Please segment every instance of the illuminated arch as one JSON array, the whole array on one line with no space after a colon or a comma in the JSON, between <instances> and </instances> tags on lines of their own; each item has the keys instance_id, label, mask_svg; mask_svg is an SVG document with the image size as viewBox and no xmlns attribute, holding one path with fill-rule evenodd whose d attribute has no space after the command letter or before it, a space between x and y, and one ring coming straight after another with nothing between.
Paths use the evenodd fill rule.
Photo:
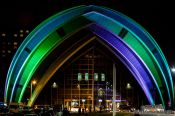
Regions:
<instances>
[{"instance_id":1,"label":"illuminated arch","mask_svg":"<svg viewBox=\"0 0 175 116\"><path fill-rule=\"evenodd\" d=\"M44 59L48 57L51 52L75 34L84 29L89 30L94 36L88 39L75 48L74 48L72 52L67 52L66 50L70 48L65 48L66 57L69 58L76 52L95 38L95 36L98 36L99 41L103 42L105 46L111 49L112 54L113 53L126 65L142 88L146 95L150 104L154 105L153 95L151 91L155 86L159 94L161 101L163 105L168 106L169 101L173 106L174 102L174 96L172 79L169 68L166 61L164 56L161 50L150 34L139 25L135 22L126 16L118 12L104 7L94 6L79 6L64 11L57 14L49 18L34 29L26 38L21 45L17 51L13 59L9 69L6 81L4 94L5 102L9 102L13 101L17 102L21 102L24 92L30 80L33 76L35 72L40 66ZM59 64L55 65L55 69L49 69L41 79L39 83L45 82L45 84L38 84L30 101L28 105L32 105L38 95L47 82L51 77L59 68L67 59L61 59L64 55L60 54L58 61L54 61ZM49 73L51 76L48 76Z\"/></svg>"}]
</instances>

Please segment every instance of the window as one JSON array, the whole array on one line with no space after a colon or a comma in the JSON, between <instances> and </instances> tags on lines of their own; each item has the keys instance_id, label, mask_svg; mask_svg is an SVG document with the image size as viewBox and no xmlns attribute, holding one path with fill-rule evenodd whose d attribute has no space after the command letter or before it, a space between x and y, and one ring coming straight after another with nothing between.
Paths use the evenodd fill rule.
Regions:
<instances>
[{"instance_id":1,"label":"window","mask_svg":"<svg viewBox=\"0 0 175 116\"><path fill-rule=\"evenodd\" d=\"M97 81L98 81L98 73L94 73L94 80Z\"/></svg>"},{"instance_id":2,"label":"window","mask_svg":"<svg viewBox=\"0 0 175 116\"><path fill-rule=\"evenodd\" d=\"M78 73L78 81L81 81L82 79L82 74L80 73Z\"/></svg>"},{"instance_id":3,"label":"window","mask_svg":"<svg viewBox=\"0 0 175 116\"><path fill-rule=\"evenodd\" d=\"M87 73L85 73L85 80L88 81L89 79L89 74Z\"/></svg>"},{"instance_id":4,"label":"window","mask_svg":"<svg viewBox=\"0 0 175 116\"><path fill-rule=\"evenodd\" d=\"M105 81L105 74L103 72L101 75L101 81Z\"/></svg>"}]
</instances>

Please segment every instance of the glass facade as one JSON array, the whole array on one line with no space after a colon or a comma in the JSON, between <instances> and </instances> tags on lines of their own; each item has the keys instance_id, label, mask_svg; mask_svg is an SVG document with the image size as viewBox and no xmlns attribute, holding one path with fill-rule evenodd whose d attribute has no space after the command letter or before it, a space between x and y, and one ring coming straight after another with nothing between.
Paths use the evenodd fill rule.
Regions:
<instances>
[{"instance_id":1,"label":"glass facade","mask_svg":"<svg viewBox=\"0 0 175 116\"><path fill-rule=\"evenodd\" d=\"M54 104L58 104L63 107L63 106L68 108L68 109L73 111L76 108L80 108L78 107L84 108L87 110L99 110L100 106L104 109L112 109L112 64L113 62L102 53L95 48L93 46L90 50L76 60L69 64L64 70L64 78L62 83L63 87L62 89L59 89L58 96L57 100L56 99L53 101L58 101ZM115 98L120 99L120 96L118 92Z\"/></svg>"},{"instance_id":2,"label":"glass facade","mask_svg":"<svg viewBox=\"0 0 175 116\"><path fill-rule=\"evenodd\" d=\"M43 90L34 105L43 104L48 104L53 106L57 106L63 108L65 107L72 111L77 111L79 107L87 109L85 110L97 111L100 109L100 105L103 109L112 110L113 86L113 62L117 63L116 64L116 106L119 107L122 103L131 105L137 107L141 104L146 103L147 105L147 101L141 99L146 97L144 95L139 85L138 85L129 71L119 60L114 58L113 55L96 41L94 41L76 54L65 63L56 73L52 78L47 85ZM57 88L52 88L53 82L56 82L58 86ZM44 91L50 91L50 95L46 95ZM130 88L127 88L128 83L130 84ZM133 101L139 101L136 103Z\"/></svg>"}]
</instances>

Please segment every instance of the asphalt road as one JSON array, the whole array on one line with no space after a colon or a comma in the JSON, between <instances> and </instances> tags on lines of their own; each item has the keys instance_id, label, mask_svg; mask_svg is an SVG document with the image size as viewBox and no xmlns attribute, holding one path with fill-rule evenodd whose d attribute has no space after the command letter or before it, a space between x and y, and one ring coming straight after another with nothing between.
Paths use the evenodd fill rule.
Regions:
<instances>
[{"instance_id":1,"label":"asphalt road","mask_svg":"<svg viewBox=\"0 0 175 116\"><path fill-rule=\"evenodd\" d=\"M88 114L81 114L81 115L78 114L71 114L71 116L112 116L112 112L103 112L104 113L92 112L92 113L88 113ZM116 116L138 116L133 113L118 112L116 113ZM139 116L139 115L138 115Z\"/></svg>"},{"instance_id":2,"label":"asphalt road","mask_svg":"<svg viewBox=\"0 0 175 116\"><path fill-rule=\"evenodd\" d=\"M116 112L116 116L175 116L175 114L171 114L161 113L136 113L122 112ZM100 113L95 112L91 113L85 114L78 115L80 114L71 114L71 116L112 116L112 112L108 112Z\"/></svg>"}]
</instances>

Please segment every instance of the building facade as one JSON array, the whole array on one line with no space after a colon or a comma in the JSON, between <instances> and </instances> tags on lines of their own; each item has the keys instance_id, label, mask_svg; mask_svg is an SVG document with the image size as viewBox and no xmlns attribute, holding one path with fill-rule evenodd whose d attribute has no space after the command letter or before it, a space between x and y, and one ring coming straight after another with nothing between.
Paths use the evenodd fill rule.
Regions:
<instances>
[{"instance_id":1,"label":"building facade","mask_svg":"<svg viewBox=\"0 0 175 116\"><path fill-rule=\"evenodd\" d=\"M87 110L97 110L97 111L101 108L108 110L112 110L112 106L113 88L112 90L113 82L112 80L113 76L112 67L113 61L107 55L97 48L98 47L93 46L84 53L77 57L71 62L67 63L64 68L63 75L64 77L55 83L59 83L57 88L56 88L54 93L54 89L53 88L52 93L53 99L51 99L52 105L58 105L62 107L64 106L70 110L74 111L74 108L78 108L79 107L84 108ZM125 97L121 98L121 88L117 87L116 93L117 91L116 98L116 99L119 104L122 100L125 101ZM119 77L117 83L119 87ZM58 76L60 75L59 73Z\"/></svg>"},{"instance_id":2,"label":"building facade","mask_svg":"<svg viewBox=\"0 0 175 116\"><path fill-rule=\"evenodd\" d=\"M0 96L1 96L3 96L4 92L5 82L8 71L10 65L10 61L11 62L14 55L19 46L24 39L29 33L29 30L27 29L17 29L14 31L15 30L1 31L0 34L0 62L1 60L0 65L0 79L1 77L0 86ZM3 101L3 98L1 97L0 100L1 101Z\"/></svg>"}]
</instances>

